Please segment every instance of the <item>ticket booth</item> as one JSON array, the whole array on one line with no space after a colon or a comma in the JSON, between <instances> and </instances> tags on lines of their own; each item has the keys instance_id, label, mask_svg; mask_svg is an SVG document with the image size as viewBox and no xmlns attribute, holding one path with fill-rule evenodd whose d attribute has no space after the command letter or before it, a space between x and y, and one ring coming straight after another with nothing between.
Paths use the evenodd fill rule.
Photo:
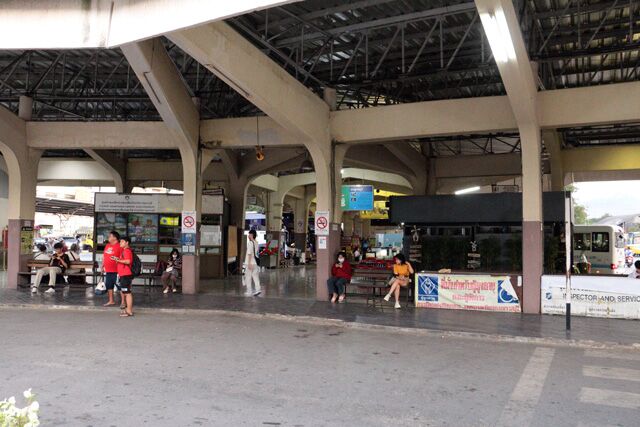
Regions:
<instances>
[{"instance_id":1,"label":"ticket booth","mask_svg":"<svg viewBox=\"0 0 640 427\"><path fill-rule=\"evenodd\" d=\"M129 194L95 193L94 241L96 246L95 260L101 263L103 250L110 230L115 230L122 236L129 235L133 249L138 255L143 263L151 264L168 257L173 248L177 248L182 254L186 252L181 243L182 217L182 195L162 194ZM225 277L225 237L225 204L223 195L203 195L201 221L198 227L198 236L200 240L201 278L207 279Z\"/></svg>"}]
</instances>

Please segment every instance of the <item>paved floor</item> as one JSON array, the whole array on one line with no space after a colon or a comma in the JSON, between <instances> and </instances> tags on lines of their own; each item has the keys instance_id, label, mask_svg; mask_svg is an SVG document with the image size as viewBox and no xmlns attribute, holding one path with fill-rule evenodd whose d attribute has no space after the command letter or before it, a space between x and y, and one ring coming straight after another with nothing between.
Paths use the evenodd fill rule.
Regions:
<instances>
[{"instance_id":1,"label":"paved floor","mask_svg":"<svg viewBox=\"0 0 640 427\"><path fill-rule=\"evenodd\" d=\"M134 318L121 319L112 311L60 311L0 308L1 329L0 397L17 394L30 387L38 394L43 425L54 426L237 426L519 426L637 426L640 407L640 353L580 349L421 336L383 331L365 331L265 319L260 321L223 315L140 313Z\"/></svg>"},{"instance_id":2,"label":"paved floor","mask_svg":"<svg viewBox=\"0 0 640 427\"><path fill-rule=\"evenodd\" d=\"M640 346L640 322L627 320L573 317L571 333L566 333L564 317L559 316L424 309L405 307L401 310L394 310L390 305L376 306L366 305L363 298L353 297L344 304L332 304L301 296L309 293L314 285L307 278L316 276L303 267L284 270L274 270L263 273L265 292L258 298L240 296L243 292L239 276L212 284L205 292L196 296L176 294L163 294L157 289L145 293L141 287L134 290L137 308L171 310L229 311L262 314L311 317L326 320L334 320L372 326L384 326L421 329L451 333L488 334L516 338L537 338L555 340L559 342L590 341L609 346L616 344ZM0 306L20 306L88 308L101 310L106 297L93 295L91 290L75 290L68 287L52 296L39 293L34 295L25 289L17 290L0 289Z\"/></svg>"}]
</instances>

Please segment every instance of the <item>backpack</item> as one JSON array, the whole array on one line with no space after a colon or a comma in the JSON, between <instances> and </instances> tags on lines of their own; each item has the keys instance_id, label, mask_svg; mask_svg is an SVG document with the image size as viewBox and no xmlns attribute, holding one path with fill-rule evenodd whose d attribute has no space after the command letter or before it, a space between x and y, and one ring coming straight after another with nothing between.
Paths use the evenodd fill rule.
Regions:
<instances>
[{"instance_id":1,"label":"backpack","mask_svg":"<svg viewBox=\"0 0 640 427\"><path fill-rule=\"evenodd\" d=\"M131 250L132 254L132 260L131 269L132 275L133 277L137 277L141 275L142 269L142 263L140 259L136 253Z\"/></svg>"}]
</instances>

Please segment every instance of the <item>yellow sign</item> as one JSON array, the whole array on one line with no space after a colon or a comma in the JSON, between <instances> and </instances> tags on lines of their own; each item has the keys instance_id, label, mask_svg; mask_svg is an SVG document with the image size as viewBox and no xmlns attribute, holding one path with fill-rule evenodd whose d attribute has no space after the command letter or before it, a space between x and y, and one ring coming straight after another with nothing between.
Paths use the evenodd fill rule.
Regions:
<instances>
[{"instance_id":1,"label":"yellow sign","mask_svg":"<svg viewBox=\"0 0 640 427\"><path fill-rule=\"evenodd\" d=\"M20 253L23 255L28 255L33 253L33 227L22 227L20 234Z\"/></svg>"}]
</instances>

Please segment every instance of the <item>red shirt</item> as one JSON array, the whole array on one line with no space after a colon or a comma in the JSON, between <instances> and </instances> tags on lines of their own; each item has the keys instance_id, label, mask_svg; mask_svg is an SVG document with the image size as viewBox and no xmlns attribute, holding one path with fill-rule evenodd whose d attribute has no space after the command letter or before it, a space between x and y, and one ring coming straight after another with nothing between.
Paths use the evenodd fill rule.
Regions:
<instances>
[{"instance_id":1,"label":"red shirt","mask_svg":"<svg viewBox=\"0 0 640 427\"><path fill-rule=\"evenodd\" d=\"M117 263L117 270L118 276L123 277L132 275L131 266L133 262L133 254L130 248L122 249L121 260L129 260L129 265L124 264L120 263Z\"/></svg>"},{"instance_id":2,"label":"red shirt","mask_svg":"<svg viewBox=\"0 0 640 427\"><path fill-rule=\"evenodd\" d=\"M351 279L352 275L352 270L351 266L349 262L345 260L343 263L341 268L337 267L335 263L332 267L331 274L334 277L343 278L349 280Z\"/></svg>"},{"instance_id":3,"label":"red shirt","mask_svg":"<svg viewBox=\"0 0 640 427\"><path fill-rule=\"evenodd\" d=\"M110 258L113 256L120 258L122 252L122 248L120 247L119 243L112 244L108 243L105 247L103 255L103 264L105 272L110 273L117 273L118 271L117 263Z\"/></svg>"}]
</instances>

